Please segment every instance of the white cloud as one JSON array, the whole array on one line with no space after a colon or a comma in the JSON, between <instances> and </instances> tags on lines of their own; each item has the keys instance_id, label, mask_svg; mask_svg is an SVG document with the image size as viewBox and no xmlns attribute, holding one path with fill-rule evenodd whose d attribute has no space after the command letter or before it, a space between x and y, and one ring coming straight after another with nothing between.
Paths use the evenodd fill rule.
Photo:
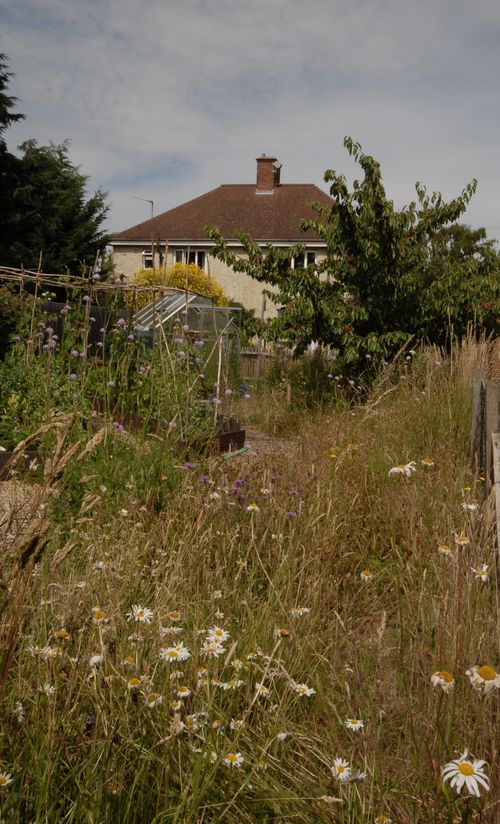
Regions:
<instances>
[{"instance_id":1,"label":"white cloud","mask_svg":"<svg viewBox=\"0 0 500 824\"><path fill-rule=\"evenodd\" d=\"M41 143L71 138L71 157L90 177L92 186L109 189L112 203L110 226L118 230L148 217L148 206L132 199L132 194L154 199L157 213L225 182L253 182L256 156L264 151L276 153L283 164L283 181L320 183L327 166L352 174L354 168L341 144L345 133L351 135L380 160L389 194L401 205L412 198L417 178L451 198L474 176L479 178L479 191L465 219L475 225L484 224L492 235L500 238L500 224L495 203L500 181L496 155L500 125L497 82L500 58L497 46L500 22L496 4L481 0L471 6L462 0L356 0L309 0L308 4L295 0L185 0L43 0L19 0L5 11L0 49L7 53L16 76L12 87L28 120L9 129L10 146L34 135Z\"/></svg>"}]
</instances>

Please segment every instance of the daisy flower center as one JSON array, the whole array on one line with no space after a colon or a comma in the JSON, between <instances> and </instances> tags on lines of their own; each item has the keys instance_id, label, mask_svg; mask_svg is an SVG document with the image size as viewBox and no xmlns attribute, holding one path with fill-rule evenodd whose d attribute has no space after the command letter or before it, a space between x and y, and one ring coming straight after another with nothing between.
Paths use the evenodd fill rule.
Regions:
<instances>
[{"instance_id":1,"label":"daisy flower center","mask_svg":"<svg viewBox=\"0 0 500 824\"><path fill-rule=\"evenodd\" d=\"M345 771L345 767L341 765L340 764L337 768L337 772L340 774L344 773Z\"/></svg>"},{"instance_id":2,"label":"daisy flower center","mask_svg":"<svg viewBox=\"0 0 500 824\"><path fill-rule=\"evenodd\" d=\"M238 760L238 756L235 754L228 754L227 756L227 760L231 762L237 762Z\"/></svg>"},{"instance_id":3,"label":"daisy flower center","mask_svg":"<svg viewBox=\"0 0 500 824\"><path fill-rule=\"evenodd\" d=\"M439 677L444 681L448 683L450 683L454 680L452 675L449 672L445 671L441 671L435 674Z\"/></svg>"},{"instance_id":4,"label":"daisy flower center","mask_svg":"<svg viewBox=\"0 0 500 824\"><path fill-rule=\"evenodd\" d=\"M488 681L493 680L497 677L497 673L491 666L487 665L483 665L477 669L477 673L483 680Z\"/></svg>"},{"instance_id":5,"label":"daisy flower center","mask_svg":"<svg viewBox=\"0 0 500 824\"><path fill-rule=\"evenodd\" d=\"M464 762L458 765L458 771L462 774L466 776L470 776L474 775L474 769L472 765L468 762Z\"/></svg>"}]
</instances>

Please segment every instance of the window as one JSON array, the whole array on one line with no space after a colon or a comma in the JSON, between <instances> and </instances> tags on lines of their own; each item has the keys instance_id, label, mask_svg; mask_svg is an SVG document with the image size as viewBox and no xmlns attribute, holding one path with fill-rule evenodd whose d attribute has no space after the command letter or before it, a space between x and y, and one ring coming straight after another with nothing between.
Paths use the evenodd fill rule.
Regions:
<instances>
[{"instance_id":1,"label":"window","mask_svg":"<svg viewBox=\"0 0 500 824\"><path fill-rule=\"evenodd\" d=\"M153 256L151 251L143 251L142 254L142 265L143 269L146 269L153 268Z\"/></svg>"},{"instance_id":2,"label":"window","mask_svg":"<svg viewBox=\"0 0 500 824\"><path fill-rule=\"evenodd\" d=\"M188 249L190 251L183 249L175 249L174 255L175 263L187 263L189 264L194 263L202 269L205 270L206 258L206 254L205 250Z\"/></svg>"},{"instance_id":3,"label":"window","mask_svg":"<svg viewBox=\"0 0 500 824\"><path fill-rule=\"evenodd\" d=\"M292 257L291 268L300 268L316 263L316 251L308 251L301 253L293 258Z\"/></svg>"}]
</instances>

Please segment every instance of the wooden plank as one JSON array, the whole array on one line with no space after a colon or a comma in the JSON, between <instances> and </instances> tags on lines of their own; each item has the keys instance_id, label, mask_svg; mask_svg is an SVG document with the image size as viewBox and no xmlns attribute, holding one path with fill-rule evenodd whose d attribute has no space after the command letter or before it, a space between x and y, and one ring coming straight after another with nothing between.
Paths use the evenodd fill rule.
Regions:
<instances>
[{"instance_id":1,"label":"wooden plank","mask_svg":"<svg viewBox=\"0 0 500 824\"><path fill-rule=\"evenodd\" d=\"M494 433L498 433L500 428L499 424L500 414L500 380L492 380L487 382L486 387L485 421L486 439L486 481L489 485L492 479L493 461L493 442L492 437Z\"/></svg>"},{"instance_id":2,"label":"wooden plank","mask_svg":"<svg viewBox=\"0 0 500 824\"><path fill-rule=\"evenodd\" d=\"M500 433L498 432L492 435L493 472L495 509L496 525L496 532L497 548L500 549Z\"/></svg>"}]
</instances>

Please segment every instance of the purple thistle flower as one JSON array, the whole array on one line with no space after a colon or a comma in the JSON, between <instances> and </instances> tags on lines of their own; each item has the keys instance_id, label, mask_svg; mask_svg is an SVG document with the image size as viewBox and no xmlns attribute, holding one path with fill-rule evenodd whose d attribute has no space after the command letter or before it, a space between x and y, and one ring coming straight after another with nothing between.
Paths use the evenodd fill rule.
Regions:
<instances>
[{"instance_id":1,"label":"purple thistle flower","mask_svg":"<svg viewBox=\"0 0 500 824\"><path fill-rule=\"evenodd\" d=\"M72 381L76 381L77 379L77 374L75 373L70 373L69 376L69 380Z\"/></svg>"},{"instance_id":2,"label":"purple thistle flower","mask_svg":"<svg viewBox=\"0 0 500 824\"><path fill-rule=\"evenodd\" d=\"M116 386L114 385L116 385L114 380L109 380L106 385L111 388Z\"/></svg>"},{"instance_id":3,"label":"purple thistle flower","mask_svg":"<svg viewBox=\"0 0 500 824\"><path fill-rule=\"evenodd\" d=\"M83 295L82 301L85 303L89 303L91 299L89 295L85 295L84 297Z\"/></svg>"},{"instance_id":4,"label":"purple thistle flower","mask_svg":"<svg viewBox=\"0 0 500 824\"><path fill-rule=\"evenodd\" d=\"M79 357L79 352L76 350L75 349L71 349L70 354L73 357Z\"/></svg>"},{"instance_id":5,"label":"purple thistle flower","mask_svg":"<svg viewBox=\"0 0 500 824\"><path fill-rule=\"evenodd\" d=\"M123 318L119 318L117 322L117 326L122 329L126 327L126 320Z\"/></svg>"}]
</instances>

